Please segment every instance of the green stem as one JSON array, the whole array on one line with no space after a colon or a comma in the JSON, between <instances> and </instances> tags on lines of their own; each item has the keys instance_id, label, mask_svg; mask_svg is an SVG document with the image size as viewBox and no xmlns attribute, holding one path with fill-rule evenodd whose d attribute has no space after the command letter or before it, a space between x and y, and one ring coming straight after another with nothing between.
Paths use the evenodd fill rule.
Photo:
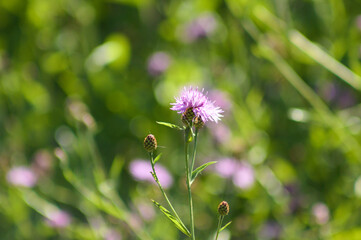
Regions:
<instances>
[{"instance_id":1,"label":"green stem","mask_svg":"<svg viewBox=\"0 0 361 240\"><path fill-rule=\"evenodd\" d=\"M217 232L215 240L217 240L218 239L219 231L221 227L224 216L222 216L220 215L219 217L217 229Z\"/></svg>"},{"instance_id":2,"label":"green stem","mask_svg":"<svg viewBox=\"0 0 361 240\"><path fill-rule=\"evenodd\" d=\"M191 230L192 240L195 240L194 222L193 207L191 190L190 177L189 158L189 134L191 133L189 127L185 130L185 152L186 170L186 180L188 192L188 197L190 208L190 214Z\"/></svg>"},{"instance_id":3,"label":"green stem","mask_svg":"<svg viewBox=\"0 0 361 240\"><path fill-rule=\"evenodd\" d=\"M190 173L192 174L194 167L195 160L196 154L197 143L198 133L198 129L196 129L194 139L194 144L193 153L191 166Z\"/></svg>"},{"instance_id":4,"label":"green stem","mask_svg":"<svg viewBox=\"0 0 361 240\"><path fill-rule=\"evenodd\" d=\"M175 216L179 221L185 229L187 229L186 227L178 215L176 211L172 205L165 192L162 186L161 185L155 170L155 166L154 161L153 152L150 152L150 156L151 164L152 167L154 180L155 180L158 186L167 202L172 211Z\"/></svg>"}]
</instances>

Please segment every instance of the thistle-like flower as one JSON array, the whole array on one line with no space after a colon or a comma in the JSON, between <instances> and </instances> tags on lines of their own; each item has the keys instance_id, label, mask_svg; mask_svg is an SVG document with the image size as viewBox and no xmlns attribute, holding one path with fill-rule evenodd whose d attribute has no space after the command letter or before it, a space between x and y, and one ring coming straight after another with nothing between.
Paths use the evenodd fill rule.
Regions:
<instances>
[{"instance_id":1,"label":"thistle-like flower","mask_svg":"<svg viewBox=\"0 0 361 240\"><path fill-rule=\"evenodd\" d=\"M222 216L228 215L229 211L229 205L226 201L222 201L218 206L218 213Z\"/></svg>"},{"instance_id":2,"label":"thistle-like flower","mask_svg":"<svg viewBox=\"0 0 361 240\"><path fill-rule=\"evenodd\" d=\"M184 114L188 109L192 109L196 117L200 116L203 122L211 121L218 122L223 115L220 113L223 113L222 109L214 105L214 102L210 101L206 95L208 93L204 93L204 89L200 91L196 88L189 87L185 87L180 97L179 98L175 97L176 102L170 104L174 106L170 109L179 112L177 113Z\"/></svg>"},{"instance_id":3,"label":"thistle-like flower","mask_svg":"<svg viewBox=\"0 0 361 240\"><path fill-rule=\"evenodd\" d=\"M150 134L148 135L147 136L144 141L144 146L145 150L149 152L154 152L152 151L156 150L157 146L157 142L155 137L153 136L155 135Z\"/></svg>"}]
</instances>

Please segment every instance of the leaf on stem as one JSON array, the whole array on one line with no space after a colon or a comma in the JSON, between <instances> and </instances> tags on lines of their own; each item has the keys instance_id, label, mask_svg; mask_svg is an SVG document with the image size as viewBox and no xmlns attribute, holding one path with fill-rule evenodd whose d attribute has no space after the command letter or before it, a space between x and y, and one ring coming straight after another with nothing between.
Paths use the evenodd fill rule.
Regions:
<instances>
[{"instance_id":1,"label":"leaf on stem","mask_svg":"<svg viewBox=\"0 0 361 240\"><path fill-rule=\"evenodd\" d=\"M159 153L155 159L154 158L153 164L155 164L160 158L162 154L161 152L160 155Z\"/></svg>"},{"instance_id":2,"label":"leaf on stem","mask_svg":"<svg viewBox=\"0 0 361 240\"><path fill-rule=\"evenodd\" d=\"M165 122L160 122L156 121L157 124L165 126L170 128L174 128L178 130L184 130L184 127L181 127L177 125Z\"/></svg>"},{"instance_id":3,"label":"leaf on stem","mask_svg":"<svg viewBox=\"0 0 361 240\"><path fill-rule=\"evenodd\" d=\"M168 219L172 221L177 228L182 232L189 237L191 237L191 235L188 229L184 227L182 223L170 213L167 209L162 206L157 202L153 200L152 201L162 212Z\"/></svg>"},{"instance_id":4,"label":"leaf on stem","mask_svg":"<svg viewBox=\"0 0 361 240\"><path fill-rule=\"evenodd\" d=\"M232 222L231 220L230 222L229 222L222 227L219 231L220 232L229 226Z\"/></svg>"},{"instance_id":5,"label":"leaf on stem","mask_svg":"<svg viewBox=\"0 0 361 240\"><path fill-rule=\"evenodd\" d=\"M209 162L204 164L197 168L192 172L191 183L193 183L193 182L199 173L200 173L208 166L216 163L216 161L211 161L213 162Z\"/></svg>"}]
</instances>

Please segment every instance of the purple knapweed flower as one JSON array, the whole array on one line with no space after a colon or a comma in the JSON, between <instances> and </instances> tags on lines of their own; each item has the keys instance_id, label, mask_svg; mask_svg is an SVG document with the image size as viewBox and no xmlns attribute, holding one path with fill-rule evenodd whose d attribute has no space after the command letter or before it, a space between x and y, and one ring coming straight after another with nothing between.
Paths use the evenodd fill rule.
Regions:
<instances>
[{"instance_id":1,"label":"purple knapweed flower","mask_svg":"<svg viewBox=\"0 0 361 240\"><path fill-rule=\"evenodd\" d=\"M189 88L185 87L179 98L175 97L176 103L170 103L174 106L170 109L176 111L179 113L183 114L188 108L192 109L196 116L200 116L202 118L203 122L207 122L208 120L213 121L217 123L223 115L222 116L223 110L218 107L214 105L215 102L210 101L206 95L208 94L204 93L204 89L201 91L198 90L198 88L194 88L190 86Z\"/></svg>"},{"instance_id":2,"label":"purple knapweed flower","mask_svg":"<svg viewBox=\"0 0 361 240\"><path fill-rule=\"evenodd\" d=\"M236 173L239 162L235 159L231 158L223 158L219 160L218 160L216 165L215 163L214 167L215 171L222 177L227 178L232 178L232 176Z\"/></svg>"},{"instance_id":3,"label":"purple knapweed flower","mask_svg":"<svg viewBox=\"0 0 361 240\"><path fill-rule=\"evenodd\" d=\"M142 218L147 221L151 221L154 217L155 216L155 212L153 207L154 206L146 203L144 203L140 202L142 203L137 203L136 206Z\"/></svg>"},{"instance_id":4,"label":"purple knapweed flower","mask_svg":"<svg viewBox=\"0 0 361 240\"><path fill-rule=\"evenodd\" d=\"M48 225L54 228L64 228L68 226L71 222L71 218L69 214L66 212L61 210L57 210L57 211L50 212L47 217L46 222Z\"/></svg>"},{"instance_id":5,"label":"purple knapweed flower","mask_svg":"<svg viewBox=\"0 0 361 240\"><path fill-rule=\"evenodd\" d=\"M240 162L238 166L237 167L235 174L233 176L233 183L238 187L242 189L248 189L253 186L255 180L254 171L252 167L252 166L245 162Z\"/></svg>"},{"instance_id":6,"label":"purple knapweed flower","mask_svg":"<svg viewBox=\"0 0 361 240\"><path fill-rule=\"evenodd\" d=\"M262 227L260 231L260 237L263 239L277 239L280 237L282 230L281 226L276 222L272 221L268 221L270 222L266 222Z\"/></svg>"},{"instance_id":7,"label":"purple knapweed flower","mask_svg":"<svg viewBox=\"0 0 361 240\"><path fill-rule=\"evenodd\" d=\"M356 22L355 20L357 28L361 31L361 15L358 15L356 18Z\"/></svg>"},{"instance_id":8,"label":"purple knapweed flower","mask_svg":"<svg viewBox=\"0 0 361 240\"><path fill-rule=\"evenodd\" d=\"M248 189L253 186L255 179L253 167L245 161L241 161L241 162L236 159L232 158L222 158L217 161L217 162L218 163L213 166L214 171L219 175L224 178L232 179L234 185L242 189Z\"/></svg>"},{"instance_id":9,"label":"purple knapweed flower","mask_svg":"<svg viewBox=\"0 0 361 240\"><path fill-rule=\"evenodd\" d=\"M33 187L37 182L38 178L36 174L29 168L24 166L17 166L19 167L14 167L8 171L6 179L7 179L8 184L9 183L15 186L29 187Z\"/></svg>"},{"instance_id":10,"label":"purple knapweed flower","mask_svg":"<svg viewBox=\"0 0 361 240\"><path fill-rule=\"evenodd\" d=\"M181 38L184 42L189 43L196 41L198 39L204 38L212 34L215 30L217 26L217 22L215 18L212 14L206 13L202 15L201 15L192 21L185 25Z\"/></svg>"},{"instance_id":11,"label":"purple knapweed flower","mask_svg":"<svg viewBox=\"0 0 361 240\"><path fill-rule=\"evenodd\" d=\"M212 129L211 134L214 139L216 142L217 143L226 143L230 140L231 136L231 131L226 125L222 124L212 124Z\"/></svg>"},{"instance_id":12,"label":"purple knapweed flower","mask_svg":"<svg viewBox=\"0 0 361 240\"><path fill-rule=\"evenodd\" d=\"M156 183L152 176L150 172L152 171L151 163L148 161L139 159L135 159L130 163L129 170L134 179L138 181L147 181L156 184ZM161 184L164 188L169 188L173 183L173 179L171 175L169 173L163 166L158 163L157 163L155 167L156 172L158 177Z\"/></svg>"},{"instance_id":13,"label":"purple knapweed flower","mask_svg":"<svg viewBox=\"0 0 361 240\"><path fill-rule=\"evenodd\" d=\"M111 229L109 230L108 230L105 236L105 240L120 240L122 239L121 235L117 230Z\"/></svg>"},{"instance_id":14,"label":"purple knapweed flower","mask_svg":"<svg viewBox=\"0 0 361 240\"><path fill-rule=\"evenodd\" d=\"M53 164L53 156L46 150L38 150L35 154L31 167L33 171L39 178L48 175L51 171Z\"/></svg>"},{"instance_id":15,"label":"purple knapweed flower","mask_svg":"<svg viewBox=\"0 0 361 240\"><path fill-rule=\"evenodd\" d=\"M150 75L155 76L159 75L166 71L170 65L171 61L171 58L167 53L163 52L157 52L153 54L152 54L148 60L148 71Z\"/></svg>"},{"instance_id":16,"label":"purple knapweed flower","mask_svg":"<svg viewBox=\"0 0 361 240\"><path fill-rule=\"evenodd\" d=\"M329 220L329 208L323 203L317 203L313 205L312 209L312 213L314 217L316 222L321 225L326 224Z\"/></svg>"}]
</instances>

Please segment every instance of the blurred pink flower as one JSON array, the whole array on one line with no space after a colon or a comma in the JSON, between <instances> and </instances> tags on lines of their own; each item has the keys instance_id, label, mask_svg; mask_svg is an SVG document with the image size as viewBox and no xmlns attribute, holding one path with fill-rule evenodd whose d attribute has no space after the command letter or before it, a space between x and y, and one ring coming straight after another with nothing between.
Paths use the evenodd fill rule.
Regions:
<instances>
[{"instance_id":1,"label":"blurred pink flower","mask_svg":"<svg viewBox=\"0 0 361 240\"><path fill-rule=\"evenodd\" d=\"M312 213L314 217L316 222L321 225L325 224L328 222L329 218L329 208L323 203L317 203L313 205L312 209Z\"/></svg>"},{"instance_id":2,"label":"blurred pink flower","mask_svg":"<svg viewBox=\"0 0 361 240\"><path fill-rule=\"evenodd\" d=\"M361 15L358 15L356 18L356 22L355 20L357 28L361 31Z\"/></svg>"},{"instance_id":3,"label":"blurred pink flower","mask_svg":"<svg viewBox=\"0 0 361 240\"><path fill-rule=\"evenodd\" d=\"M163 52L157 52L153 54L152 54L148 60L148 71L150 75L156 76L161 74L168 69L169 66L171 62L171 58L167 53Z\"/></svg>"},{"instance_id":4,"label":"blurred pink flower","mask_svg":"<svg viewBox=\"0 0 361 240\"><path fill-rule=\"evenodd\" d=\"M50 226L54 228L62 228L66 227L71 223L71 219L70 215L67 212L60 210L56 211L55 211L48 214L46 221L46 223Z\"/></svg>"},{"instance_id":5,"label":"blurred pink flower","mask_svg":"<svg viewBox=\"0 0 361 240\"><path fill-rule=\"evenodd\" d=\"M242 189L247 189L253 186L255 180L254 173L252 166L245 162L240 162L237 167L236 170L236 171L233 176L233 183L237 186Z\"/></svg>"},{"instance_id":6,"label":"blurred pink flower","mask_svg":"<svg viewBox=\"0 0 361 240\"><path fill-rule=\"evenodd\" d=\"M278 223L272 221L265 223L262 227L260 233L261 238L266 240L267 239L277 239L279 238L282 231L282 230L281 226Z\"/></svg>"},{"instance_id":7,"label":"blurred pink flower","mask_svg":"<svg viewBox=\"0 0 361 240\"><path fill-rule=\"evenodd\" d=\"M353 93L350 91L344 90L340 95L337 103L338 107L342 109L346 108L351 107L357 103L357 101Z\"/></svg>"},{"instance_id":8,"label":"blurred pink flower","mask_svg":"<svg viewBox=\"0 0 361 240\"><path fill-rule=\"evenodd\" d=\"M336 105L337 107L342 109L354 106L357 102L356 96L353 91L350 90L346 88L342 88L341 86L334 83L326 83L321 87L319 91L325 100Z\"/></svg>"},{"instance_id":9,"label":"blurred pink flower","mask_svg":"<svg viewBox=\"0 0 361 240\"><path fill-rule=\"evenodd\" d=\"M223 158L217 161L217 162L214 166L215 171L221 176L225 178L232 178L232 176L236 173L238 165L239 164L237 160L232 158Z\"/></svg>"},{"instance_id":10,"label":"blurred pink flower","mask_svg":"<svg viewBox=\"0 0 361 240\"><path fill-rule=\"evenodd\" d=\"M218 173L221 177L226 178L231 178L236 186L242 189L247 189L253 186L255 180L253 167L251 165L244 161L241 162L236 159L232 158L222 158L217 161L217 162L213 167L213 168L217 174Z\"/></svg>"},{"instance_id":11,"label":"blurred pink flower","mask_svg":"<svg viewBox=\"0 0 361 240\"><path fill-rule=\"evenodd\" d=\"M149 221L153 219L155 215L155 211L154 210L153 205L144 203L137 203L136 205L140 214L144 220Z\"/></svg>"},{"instance_id":12,"label":"blurred pink flower","mask_svg":"<svg viewBox=\"0 0 361 240\"><path fill-rule=\"evenodd\" d=\"M110 230L109 229L105 236L105 240L121 240L122 238L119 232L113 229Z\"/></svg>"},{"instance_id":13,"label":"blurred pink flower","mask_svg":"<svg viewBox=\"0 0 361 240\"><path fill-rule=\"evenodd\" d=\"M209 92L209 98L216 102L219 107L224 110L225 114L225 115L229 113L232 107L232 103L227 93L219 90L213 90Z\"/></svg>"},{"instance_id":14,"label":"blurred pink flower","mask_svg":"<svg viewBox=\"0 0 361 240\"><path fill-rule=\"evenodd\" d=\"M211 124L212 131L210 131L210 132L214 139L217 143L226 143L231 137L231 132L229 128L225 125L221 123L217 124Z\"/></svg>"},{"instance_id":15,"label":"blurred pink flower","mask_svg":"<svg viewBox=\"0 0 361 240\"><path fill-rule=\"evenodd\" d=\"M35 173L40 177L47 175L51 170L53 162L53 158L51 154L46 150L40 150L35 153L34 159L32 164L32 168Z\"/></svg>"},{"instance_id":16,"label":"blurred pink flower","mask_svg":"<svg viewBox=\"0 0 361 240\"><path fill-rule=\"evenodd\" d=\"M140 159L135 159L130 163L129 170L134 179L138 181L147 181L156 184L156 183L152 176L150 172L152 171L151 165L149 161ZM156 172L158 177L161 184L164 188L169 188L173 183L173 179L171 175L169 173L161 164L157 163L155 167Z\"/></svg>"},{"instance_id":17,"label":"blurred pink flower","mask_svg":"<svg viewBox=\"0 0 361 240\"><path fill-rule=\"evenodd\" d=\"M181 36L181 38L184 42L189 43L196 41L197 39L204 38L208 36L212 33L213 33L217 26L217 22L215 18L212 14L206 13L202 15L201 15L192 21L187 24L184 28L184 32Z\"/></svg>"},{"instance_id":18,"label":"blurred pink flower","mask_svg":"<svg viewBox=\"0 0 361 240\"><path fill-rule=\"evenodd\" d=\"M32 187L37 183L37 179L38 179L36 175L30 168L23 166L17 166L19 167L14 167L11 169L9 171L6 178L8 182L9 183L16 186L28 187Z\"/></svg>"},{"instance_id":19,"label":"blurred pink flower","mask_svg":"<svg viewBox=\"0 0 361 240\"><path fill-rule=\"evenodd\" d=\"M329 102L335 99L337 95L338 92L337 87L335 84L331 83L327 83L323 85L320 91L324 98Z\"/></svg>"}]
</instances>

